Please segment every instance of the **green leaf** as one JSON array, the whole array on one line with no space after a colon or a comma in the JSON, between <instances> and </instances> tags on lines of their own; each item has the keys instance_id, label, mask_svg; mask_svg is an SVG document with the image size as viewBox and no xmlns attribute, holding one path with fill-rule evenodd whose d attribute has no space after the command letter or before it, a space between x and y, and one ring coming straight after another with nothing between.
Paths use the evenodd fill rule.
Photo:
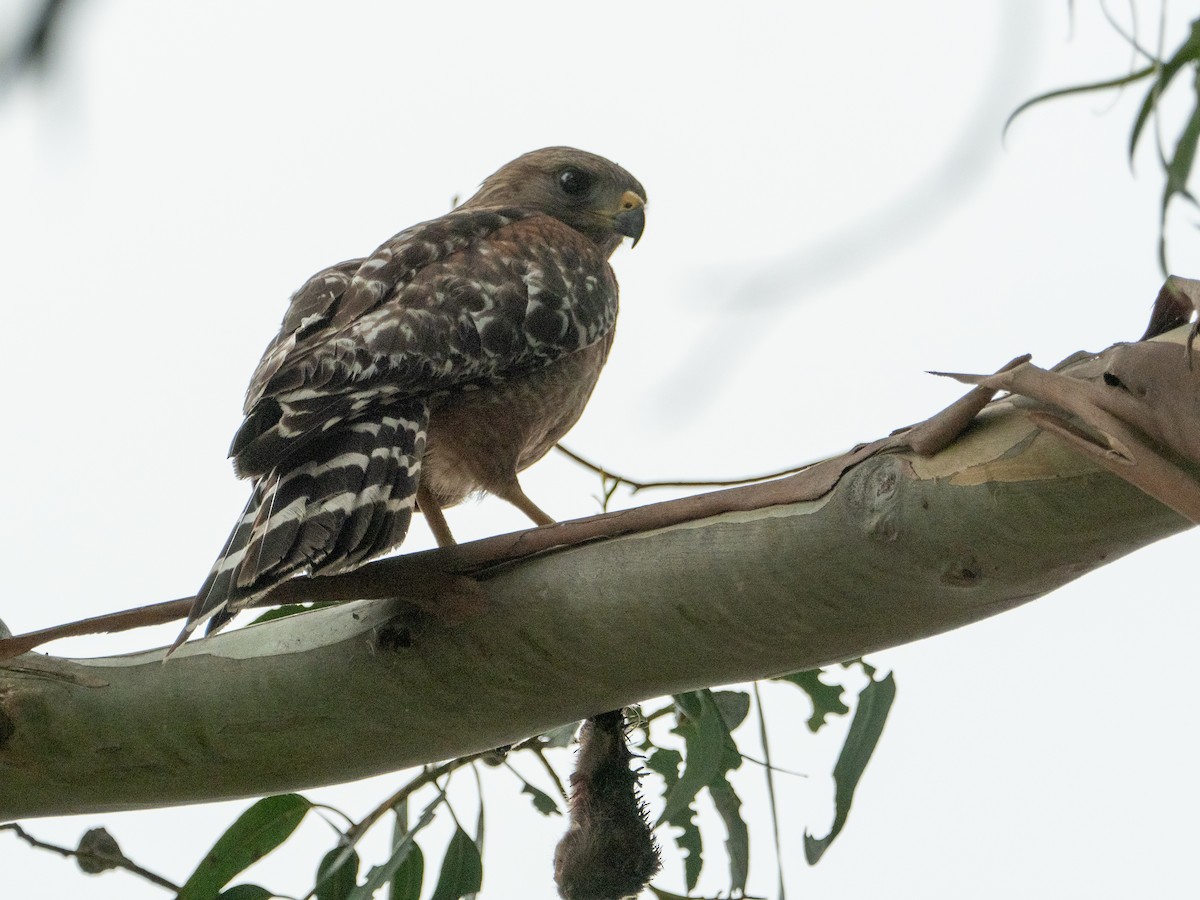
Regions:
<instances>
[{"instance_id":1,"label":"green leaf","mask_svg":"<svg viewBox=\"0 0 1200 900\"><path fill-rule=\"evenodd\" d=\"M397 899L405 895L397 893L397 884L403 884L400 873L412 853L420 854L420 849L415 843L415 835L432 822L437 807L446 800L444 787L425 809L415 825L409 831L399 827L400 819L398 814L396 835L400 837L395 843L390 857L381 865L372 867L363 883L359 885L348 895L347 900L371 900L379 889L392 879L392 897ZM423 878L423 858L417 865L417 894L413 896L419 896L421 876Z\"/></svg>"},{"instance_id":2,"label":"green leaf","mask_svg":"<svg viewBox=\"0 0 1200 900\"><path fill-rule=\"evenodd\" d=\"M410 842L410 847L398 868L390 877L387 896L390 900L419 900L420 891L422 886L424 866L423 854L419 846ZM393 851L403 843L408 836L408 801L406 797L393 807L394 819L392 839Z\"/></svg>"},{"instance_id":3,"label":"green leaf","mask_svg":"<svg viewBox=\"0 0 1200 900\"><path fill-rule=\"evenodd\" d=\"M658 748L646 759L646 767L660 775L663 779L667 790L672 788L679 778L679 767L683 759L682 754L675 750L668 748Z\"/></svg>"},{"instance_id":4,"label":"green leaf","mask_svg":"<svg viewBox=\"0 0 1200 900\"><path fill-rule=\"evenodd\" d=\"M705 690L676 696L676 703L689 719L676 730L684 737L686 750L684 770L678 781L666 792L664 809L656 825L669 820L678 812L691 805L697 793L719 774L728 730L710 691Z\"/></svg>"},{"instance_id":5,"label":"green leaf","mask_svg":"<svg viewBox=\"0 0 1200 900\"><path fill-rule=\"evenodd\" d=\"M695 822L695 810L689 805L666 820L667 824L681 831L670 836L684 857L685 880L688 891L692 891L697 883L702 869L703 857L702 836ZM665 789L668 793L679 780L679 768L684 758L679 752L668 748L658 748L646 759L646 767L660 775L665 782Z\"/></svg>"},{"instance_id":6,"label":"green leaf","mask_svg":"<svg viewBox=\"0 0 1200 900\"><path fill-rule=\"evenodd\" d=\"M371 900L380 889L391 880L393 897L402 896L397 894L397 885L401 880L399 873L413 853L420 854L420 848L415 844L414 835L418 829L414 828L394 849L390 857L382 864L371 868L362 884L357 885L347 896L346 900ZM420 868L423 873L423 860Z\"/></svg>"},{"instance_id":7,"label":"green leaf","mask_svg":"<svg viewBox=\"0 0 1200 900\"><path fill-rule=\"evenodd\" d=\"M412 844L411 849L393 875L390 884L389 900L419 900L423 884L424 866L424 859L423 852L418 845Z\"/></svg>"},{"instance_id":8,"label":"green leaf","mask_svg":"<svg viewBox=\"0 0 1200 900\"><path fill-rule=\"evenodd\" d=\"M1054 90L1038 95L1020 104L1009 116L1002 129L1002 140L1017 117L1027 110L1048 100L1089 92L1120 88L1154 74L1157 70L1157 65L1151 65L1144 68L1113 79L1085 84L1072 87Z\"/></svg>"},{"instance_id":9,"label":"green leaf","mask_svg":"<svg viewBox=\"0 0 1200 900\"><path fill-rule=\"evenodd\" d=\"M346 855L343 847L336 847L325 855L318 868L315 892L317 900L345 900L356 886L360 861L357 853L352 850ZM331 869L336 864L337 868Z\"/></svg>"},{"instance_id":10,"label":"green leaf","mask_svg":"<svg viewBox=\"0 0 1200 900\"><path fill-rule=\"evenodd\" d=\"M724 774L741 766L743 759L730 731L745 719L749 708L749 695L742 692L721 692L701 691L686 698L694 716L675 730L685 738L688 765L680 782L684 780L692 763L693 748L697 740L707 740L719 745L719 752L715 768L705 785L726 827L726 847L730 864L731 890L735 893L744 893L749 863L749 848L747 828L740 814L740 800ZM707 738L699 738L702 732L707 732ZM690 883L688 889L693 890L696 884ZM716 727L709 721L716 719Z\"/></svg>"},{"instance_id":11,"label":"green leaf","mask_svg":"<svg viewBox=\"0 0 1200 900\"><path fill-rule=\"evenodd\" d=\"M688 890L694 890L703 866L702 837L695 823L694 800L700 790L723 778L722 773L741 764L741 759L718 702L711 691L704 690L675 696L677 711L684 716L674 730L686 741L682 775L676 776L679 754L669 755L672 751L657 750L647 762L655 770L663 774L666 785L663 811L656 825L666 823L682 830L675 838L676 843L685 854L685 877ZM731 711L736 720L739 704L735 702Z\"/></svg>"},{"instance_id":12,"label":"green leaf","mask_svg":"<svg viewBox=\"0 0 1200 900\"><path fill-rule=\"evenodd\" d=\"M430 900L456 900L466 895L479 891L482 883L482 862L477 846L459 825L447 848L436 887Z\"/></svg>"},{"instance_id":13,"label":"green leaf","mask_svg":"<svg viewBox=\"0 0 1200 900\"><path fill-rule=\"evenodd\" d=\"M546 816L555 815L561 815L561 810L553 797L526 781L521 793L530 796L533 804L538 812Z\"/></svg>"},{"instance_id":14,"label":"green leaf","mask_svg":"<svg viewBox=\"0 0 1200 900\"><path fill-rule=\"evenodd\" d=\"M218 900L269 900L277 896L266 888L253 884L238 884L220 893Z\"/></svg>"},{"instance_id":15,"label":"green leaf","mask_svg":"<svg viewBox=\"0 0 1200 900\"><path fill-rule=\"evenodd\" d=\"M725 844L729 860L730 870L731 888L732 894L744 894L748 875L749 859L749 846L747 825L741 815L741 800L728 781L723 775L719 775L709 786L709 791L717 811L725 825L727 836Z\"/></svg>"},{"instance_id":16,"label":"green leaf","mask_svg":"<svg viewBox=\"0 0 1200 900\"><path fill-rule=\"evenodd\" d=\"M485 802L482 782L477 765L473 765L471 769L476 782L478 797L478 807L477 826L473 844L476 854L479 858L480 874L480 884L482 880L482 856L485 846ZM477 900L477 888L466 895L468 900Z\"/></svg>"},{"instance_id":17,"label":"green leaf","mask_svg":"<svg viewBox=\"0 0 1200 900\"><path fill-rule=\"evenodd\" d=\"M821 669L815 669L782 676L774 680L789 682L799 687L808 695L813 706L813 712L807 723L810 731L815 733L823 727L828 716L833 715L841 716L849 712L849 707L842 701L843 689L840 685L829 685L820 680Z\"/></svg>"},{"instance_id":18,"label":"green leaf","mask_svg":"<svg viewBox=\"0 0 1200 900\"><path fill-rule=\"evenodd\" d=\"M221 889L235 876L279 846L293 833L311 807L308 800L296 794L284 794L264 798L256 802L240 816L217 841L180 890L176 900L216 900Z\"/></svg>"},{"instance_id":19,"label":"green leaf","mask_svg":"<svg viewBox=\"0 0 1200 900\"><path fill-rule=\"evenodd\" d=\"M846 822L856 787L879 740L889 712L895 698L896 688L893 676L889 673L885 678L870 683L862 692L843 747L833 770L835 786L835 818L829 834L825 838L817 839L805 832L805 855L809 864L814 865L837 837Z\"/></svg>"},{"instance_id":20,"label":"green leaf","mask_svg":"<svg viewBox=\"0 0 1200 900\"><path fill-rule=\"evenodd\" d=\"M1169 272L1166 258L1165 229L1168 206L1175 195L1179 195L1196 203L1187 188L1200 139L1200 67L1198 67L1194 84L1196 103L1188 120L1181 132L1173 156L1165 165L1167 175L1161 207L1161 216L1159 250L1160 265L1165 275Z\"/></svg>"},{"instance_id":21,"label":"green leaf","mask_svg":"<svg viewBox=\"0 0 1200 900\"><path fill-rule=\"evenodd\" d=\"M574 739L579 729L580 722L569 723L550 730L541 735L545 746L550 747L568 747Z\"/></svg>"},{"instance_id":22,"label":"green leaf","mask_svg":"<svg viewBox=\"0 0 1200 900\"><path fill-rule=\"evenodd\" d=\"M1188 64L1200 60L1200 19L1191 22L1191 31L1172 58L1155 67L1158 75L1143 101L1132 128L1129 149L1130 161L1132 159L1142 131L1150 115L1176 74Z\"/></svg>"},{"instance_id":23,"label":"green leaf","mask_svg":"<svg viewBox=\"0 0 1200 900\"><path fill-rule=\"evenodd\" d=\"M750 706L750 698L748 692L738 691L713 691L712 697L721 714L727 729L732 731L742 724L748 714Z\"/></svg>"},{"instance_id":24,"label":"green leaf","mask_svg":"<svg viewBox=\"0 0 1200 900\"><path fill-rule=\"evenodd\" d=\"M545 816L556 815L561 815L561 811L555 799L529 782L512 766L506 763L508 770L522 785L522 794L530 796L536 810ZM554 776L560 790L563 788L560 781Z\"/></svg>"}]
</instances>

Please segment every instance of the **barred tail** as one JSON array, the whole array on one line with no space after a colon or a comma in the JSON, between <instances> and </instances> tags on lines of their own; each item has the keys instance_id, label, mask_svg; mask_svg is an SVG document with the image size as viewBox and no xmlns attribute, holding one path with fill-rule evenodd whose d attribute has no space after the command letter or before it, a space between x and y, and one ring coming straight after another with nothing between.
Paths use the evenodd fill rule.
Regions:
<instances>
[{"instance_id":1,"label":"barred tail","mask_svg":"<svg viewBox=\"0 0 1200 900\"><path fill-rule=\"evenodd\" d=\"M352 569L400 544L412 518L429 414L427 403L417 399L390 406L368 419L339 423L325 436L304 446L301 458L281 465L256 480L251 499L195 599L187 621L172 650L207 619L210 632L229 620L232 615L275 585L297 573L329 574Z\"/></svg>"}]
</instances>

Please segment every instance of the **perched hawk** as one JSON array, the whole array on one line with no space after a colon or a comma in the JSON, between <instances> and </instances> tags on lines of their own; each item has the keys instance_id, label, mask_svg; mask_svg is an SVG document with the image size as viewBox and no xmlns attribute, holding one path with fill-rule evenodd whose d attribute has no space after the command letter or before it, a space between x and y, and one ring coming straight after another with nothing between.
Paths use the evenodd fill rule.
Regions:
<instances>
[{"instance_id":1,"label":"perched hawk","mask_svg":"<svg viewBox=\"0 0 1200 900\"><path fill-rule=\"evenodd\" d=\"M179 643L207 619L210 631L274 585L298 572L328 574L350 570L402 543L416 508L424 514L440 545L454 542L440 510L482 490L506 499L540 525L553 521L520 488L516 474L541 458L580 416L609 353L618 306L618 289L608 259L625 236L637 242L644 228L645 189L627 172L607 159L575 149L555 146L522 155L485 180L476 195L447 215L413 226L388 240L367 258L345 261L315 274L294 294L278 335L268 347L247 389L245 417L229 451L238 475L253 481L252 497L195 599Z\"/></svg>"}]
</instances>

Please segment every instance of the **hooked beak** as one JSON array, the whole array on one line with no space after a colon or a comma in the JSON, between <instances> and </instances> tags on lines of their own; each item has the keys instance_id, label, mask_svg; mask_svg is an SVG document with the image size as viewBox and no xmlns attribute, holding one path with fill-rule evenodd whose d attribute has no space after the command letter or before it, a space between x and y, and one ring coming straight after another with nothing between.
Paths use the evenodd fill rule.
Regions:
<instances>
[{"instance_id":1,"label":"hooked beak","mask_svg":"<svg viewBox=\"0 0 1200 900\"><path fill-rule=\"evenodd\" d=\"M620 234L632 238L633 242L632 246L636 246L643 232L645 224L645 216L644 212L645 200L634 191L626 191L621 199L621 209L613 218L614 228Z\"/></svg>"}]
</instances>

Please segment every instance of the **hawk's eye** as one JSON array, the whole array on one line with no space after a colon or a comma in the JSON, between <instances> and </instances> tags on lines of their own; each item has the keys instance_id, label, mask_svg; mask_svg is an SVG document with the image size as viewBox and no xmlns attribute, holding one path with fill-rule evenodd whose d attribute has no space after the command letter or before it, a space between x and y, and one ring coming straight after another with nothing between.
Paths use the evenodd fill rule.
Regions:
<instances>
[{"instance_id":1,"label":"hawk's eye","mask_svg":"<svg viewBox=\"0 0 1200 900\"><path fill-rule=\"evenodd\" d=\"M579 196L585 194L590 188L592 184L592 177L586 173L574 168L569 168L562 171L558 177L559 186L564 193L571 196Z\"/></svg>"}]
</instances>

